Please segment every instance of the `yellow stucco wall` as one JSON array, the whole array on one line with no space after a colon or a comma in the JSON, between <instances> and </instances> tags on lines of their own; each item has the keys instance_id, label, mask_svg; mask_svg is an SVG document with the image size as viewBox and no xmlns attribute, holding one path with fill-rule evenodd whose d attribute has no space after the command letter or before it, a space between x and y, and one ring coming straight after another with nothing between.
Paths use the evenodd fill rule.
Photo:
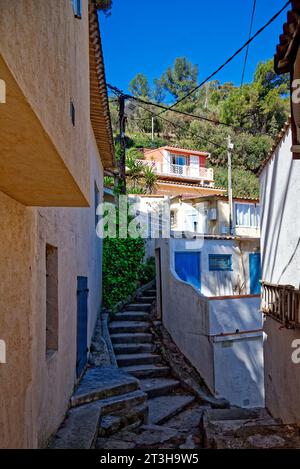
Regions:
<instances>
[{"instance_id":1,"label":"yellow stucco wall","mask_svg":"<svg viewBox=\"0 0 300 469\"><path fill-rule=\"evenodd\" d=\"M89 289L88 304L88 343L91 338L97 315L101 306L101 266L102 244L95 234L95 219L94 192L96 183L101 195L103 187L103 168L90 122L89 107L88 19L87 2L83 2L82 20L75 19L69 0L10 0L0 0L1 15L0 20L1 41L0 51L31 106L74 179L79 185L91 207L83 208L28 208L0 191L0 211L1 215L0 244L1 297L0 302L0 338L7 344L7 363L0 366L0 448L27 448L44 447L52 433L56 431L64 416L75 383L77 303L77 276L87 276ZM45 354L46 332L46 273L45 248L47 243L58 247L58 308L59 312L58 331L59 343L57 351L48 361ZM76 126L72 126L69 113L70 97L74 102L76 109Z\"/></svg>"},{"instance_id":2,"label":"yellow stucco wall","mask_svg":"<svg viewBox=\"0 0 300 469\"><path fill-rule=\"evenodd\" d=\"M74 19L71 0L53 0L49 1L33 0L0 0L0 31L1 35L0 52L11 72L43 127L57 149L63 161L87 198L89 193L89 162L84 156L87 151L88 144L89 112L89 49L88 18L88 1L82 1L82 19ZM74 103L76 114L76 126L73 127L70 117L70 99Z\"/></svg>"}]
</instances>

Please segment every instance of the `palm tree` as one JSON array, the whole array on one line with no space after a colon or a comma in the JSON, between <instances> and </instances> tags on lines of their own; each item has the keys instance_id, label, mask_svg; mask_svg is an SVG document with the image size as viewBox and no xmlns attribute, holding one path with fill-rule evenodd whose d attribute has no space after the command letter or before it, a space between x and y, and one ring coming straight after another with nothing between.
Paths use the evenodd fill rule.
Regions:
<instances>
[{"instance_id":1,"label":"palm tree","mask_svg":"<svg viewBox=\"0 0 300 469\"><path fill-rule=\"evenodd\" d=\"M149 166L145 166L143 171L143 175L145 184L146 193L151 194L152 194L155 188L158 177L154 172L153 168Z\"/></svg>"},{"instance_id":2,"label":"palm tree","mask_svg":"<svg viewBox=\"0 0 300 469\"><path fill-rule=\"evenodd\" d=\"M143 175L143 171L144 167L143 163L134 157L132 156L128 156L126 160L126 174L132 188L136 189L138 185L138 181L140 180Z\"/></svg>"}]
</instances>

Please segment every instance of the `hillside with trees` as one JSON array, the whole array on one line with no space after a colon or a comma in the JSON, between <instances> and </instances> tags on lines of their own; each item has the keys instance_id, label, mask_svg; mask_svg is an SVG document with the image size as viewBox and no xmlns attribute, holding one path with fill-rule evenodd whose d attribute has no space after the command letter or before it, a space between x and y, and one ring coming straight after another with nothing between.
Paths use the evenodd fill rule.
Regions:
<instances>
[{"instance_id":1,"label":"hillside with trees","mask_svg":"<svg viewBox=\"0 0 300 469\"><path fill-rule=\"evenodd\" d=\"M141 104L127 121L127 149L128 185L131 192L151 192L155 184L155 177L150 174L144 174L143 168L135 160L142 157L139 148L146 147L156 147L166 144L171 144L206 151L212 154L208 164L214 168L216 186L227 187L227 160L226 139L229 134L234 144L233 162L233 188L235 196L258 196L258 180L256 176L257 169L270 150L274 138L287 119L289 111L289 76L276 76L273 68L273 60L258 64L252 82L239 87L231 83L221 83L216 80L209 82L179 104L174 109L205 118L204 120L168 111L154 118L155 139L151 139L152 114L160 114L162 110L148 104ZM168 67L161 77L150 83L145 75L140 73L133 78L129 85L129 91L134 96L150 102L170 106L198 85L198 67L183 57L176 60L172 67ZM112 97L110 104L113 125L116 137L118 133L118 109L116 100ZM209 121L220 121L222 125ZM118 150L118 138L115 146Z\"/></svg>"}]
</instances>

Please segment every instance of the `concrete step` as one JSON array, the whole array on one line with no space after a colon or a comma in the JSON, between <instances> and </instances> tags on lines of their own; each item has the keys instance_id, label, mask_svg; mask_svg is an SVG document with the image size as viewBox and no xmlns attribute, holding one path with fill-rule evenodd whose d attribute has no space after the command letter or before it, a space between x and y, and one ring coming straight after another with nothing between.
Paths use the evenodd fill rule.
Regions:
<instances>
[{"instance_id":1,"label":"concrete step","mask_svg":"<svg viewBox=\"0 0 300 469\"><path fill-rule=\"evenodd\" d=\"M136 344L145 343L151 343L152 341L152 335L148 333L111 333L111 335L110 336L113 344L129 344L138 343Z\"/></svg>"},{"instance_id":2,"label":"concrete step","mask_svg":"<svg viewBox=\"0 0 300 469\"><path fill-rule=\"evenodd\" d=\"M139 389L139 382L130 375L119 369L113 368L96 367L88 369L70 400L71 407L77 406L102 399L122 394L125 394Z\"/></svg>"},{"instance_id":3,"label":"concrete step","mask_svg":"<svg viewBox=\"0 0 300 469\"><path fill-rule=\"evenodd\" d=\"M173 379L169 378L153 378L151 379L140 379L140 385L142 390L148 394L148 398L152 398L172 393L173 392L180 387L180 381Z\"/></svg>"},{"instance_id":4,"label":"concrete step","mask_svg":"<svg viewBox=\"0 0 300 469\"><path fill-rule=\"evenodd\" d=\"M134 303L126 305L124 309L128 311L137 311L141 312L144 311L149 311L152 305L150 302L148 303Z\"/></svg>"},{"instance_id":5,"label":"concrete step","mask_svg":"<svg viewBox=\"0 0 300 469\"><path fill-rule=\"evenodd\" d=\"M115 343L113 347L114 349L115 354L128 354L145 353L149 353L154 352L155 348L156 347L152 344L148 343L136 343L138 344L132 343Z\"/></svg>"},{"instance_id":6,"label":"concrete step","mask_svg":"<svg viewBox=\"0 0 300 469\"><path fill-rule=\"evenodd\" d=\"M146 303L151 303L156 300L156 296L140 296L138 297L137 297L136 301L138 302L136 303L140 303L144 304L142 303L148 304Z\"/></svg>"},{"instance_id":7,"label":"concrete step","mask_svg":"<svg viewBox=\"0 0 300 469\"><path fill-rule=\"evenodd\" d=\"M150 378L167 377L170 372L170 371L169 367L165 366L151 365L135 365L131 366L121 367L122 370L127 372L131 374L137 378Z\"/></svg>"},{"instance_id":8,"label":"concrete step","mask_svg":"<svg viewBox=\"0 0 300 469\"><path fill-rule=\"evenodd\" d=\"M136 406L131 409L121 410L117 414L113 415L112 414L101 417L100 422L98 436L100 437L109 436L125 428L134 424L138 426L142 424L147 422L148 418L148 405L146 402L137 406Z\"/></svg>"},{"instance_id":9,"label":"concrete step","mask_svg":"<svg viewBox=\"0 0 300 469\"><path fill-rule=\"evenodd\" d=\"M147 332L150 328L150 323L141 321L114 321L109 324L109 329L113 334L122 333L140 333Z\"/></svg>"},{"instance_id":10,"label":"concrete step","mask_svg":"<svg viewBox=\"0 0 300 469\"><path fill-rule=\"evenodd\" d=\"M143 296L156 297L157 292L156 289L150 289L148 290L147 290L143 292Z\"/></svg>"},{"instance_id":11,"label":"concrete step","mask_svg":"<svg viewBox=\"0 0 300 469\"><path fill-rule=\"evenodd\" d=\"M162 424L168 420L176 415L183 410L195 400L195 396L185 395L171 395L165 396L157 397L148 400L149 412L149 423L158 425Z\"/></svg>"},{"instance_id":12,"label":"concrete step","mask_svg":"<svg viewBox=\"0 0 300 469\"><path fill-rule=\"evenodd\" d=\"M77 408L74 408L68 411L66 418L56 434L49 444L49 448L54 449L90 449L94 447L95 440L97 436L99 421L100 421L101 407L98 402L94 402L94 403L83 405Z\"/></svg>"},{"instance_id":13,"label":"concrete step","mask_svg":"<svg viewBox=\"0 0 300 469\"><path fill-rule=\"evenodd\" d=\"M118 321L122 320L127 321L146 321L146 322L150 320L149 313L145 312L127 311L123 311L125 312L121 312L114 315L113 319Z\"/></svg>"},{"instance_id":14,"label":"concrete step","mask_svg":"<svg viewBox=\"0 0 300 469\"><path fill-rule=\"evenodd\" d=\"M145 403L147 399L147 394L140 390L118 396L116 396L98 401L101 406L101 416L110 414L114 415L118 411L132 408L138 405Z\"/></svg>"},{"instance_id":15,"label":"concrete step","mask_svg":"<svg viewBox=\"0 0 300 469\"><path fill-rule=\"evenodd\" d=\"M116 359L119 366L121 367L134 365L149 364L160 363L161 359L160 355L149 353L138 353L134 354L130 353L132 354L122 354L116 355Z\"/></svg>"}]
</instances>

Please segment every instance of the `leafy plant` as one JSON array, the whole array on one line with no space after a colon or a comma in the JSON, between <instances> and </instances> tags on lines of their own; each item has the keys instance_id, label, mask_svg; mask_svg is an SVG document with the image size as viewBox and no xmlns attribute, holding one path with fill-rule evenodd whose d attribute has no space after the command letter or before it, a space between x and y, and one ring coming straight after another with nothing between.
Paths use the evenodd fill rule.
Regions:
<instances>
[{"instance_id":1,"label":"leafy plant","mask_svg":"<svg viewBox=\"0 0 300 469\"><path fill-rule=\"evenodd\" d=\"M103 244L103 298L104 306L109 309L114 309L117 303L126 299L129 295L133 293L140 281L143 270L143 266L142 262L144 257L144 240L141 238L134 239L129 237L127 238L105 238Z\"/></svg>"}]
</instances>

